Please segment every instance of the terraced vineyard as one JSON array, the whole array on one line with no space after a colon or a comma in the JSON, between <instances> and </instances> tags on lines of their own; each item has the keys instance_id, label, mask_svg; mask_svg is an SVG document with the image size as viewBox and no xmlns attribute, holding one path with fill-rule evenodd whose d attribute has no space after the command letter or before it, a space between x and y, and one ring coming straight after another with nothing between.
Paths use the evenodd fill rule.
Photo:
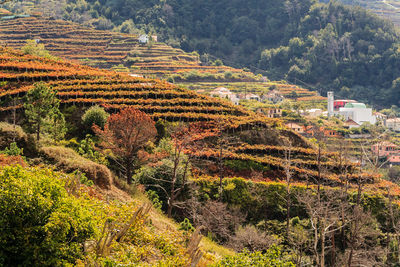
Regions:
<instances>
[{"instance_id":1,"label":"terraced vineyard","mask_svg":"<svg viewBox=\"0 0 400 267\"><path fill-rule=\"evenodd\" d=\"M18 49L24 46L27 40L36 40L44 45L46 49L56 56L78 61L91 66L128 72L149 77L165 78L172 75L179 75L192 72L205 73L224 79L224 74L228 72L232 74L231 79L251 81L256 81L255 76L251 73L225 66L202 66L197 55L184 52L180 49L176 49L161 43L143 44L139 43L138 36L91 29L69 22L40 17L31 16L24 18L4 19L0 20L0 43Z\"/></svg>"},{"instance_id":2,"label":"terraced vineyard","mask_svg":"<svg viewBox=\"0 0 400 267\"><path fill-rule=\"evenodd\" d=\"M226 159L235 160L252 161L267 167L265 173L265 179L279 179L282 175L284 165L282 159L285 148L280 146L281 142L281 136L287 136L297 146L296 153L297 166L292 169L297 172L304 172L315 176L315 153L303 139L295 133L281 128L282 122L278 119L272 119L257 115L243 108L233 105L227 101L198 94L194 92L160 80L132 77L128 75L109 71L101 70L64 61L45 59L23 54L8 48L0 48L0 75L1 87L0 91L1 111L4 117L11 118L9 113L22 108L22 98L35 82L46 82L55 90L63 105L74 105L79 108L98 104L113 112L127 106L133 106L147 113L156 120L163 119L170 121L202 122L206 125L212 125L217 121L224 121L224 132L234 134L252 134L251 131L263 131L269 138L269 146L253 144L243 141L241 146L235 145L228 149L230 153L225 155ZM214 159L218 149L210 142L207 150L193 152L197 158ZM326 181L330 180L334 182L334 177L326 177ZM327 156L324 160L329 166L329 160ZM210 132L217 132L213 127ZM203 129L206 134L208 126Z\"/></svg>"},{"instance_id":3,"label":"terraced vineyard","mask_svg":"<svg viewBox=\"0 0 400 267\"><path fill-rule=\"evenodd\" d=\"M160 80L141 78L134 78L127 75L110 71L106 71L62 61L55 61L26 55L3 47L0 53L0 79L3 83L0 93L0 98L2 102L1 111L11 110L15 108L14 101L9 101L22 96L31 88L34 82L45 81L56 90L61 101L66 104L87 105L99 104L109 109L117 110L130 104L150 114L155 118L161 118L169 120L193 121L212 120L222 116L237 122L244 121L252 117L251 112L235 106L225 101L200 95L190 91Z\"/></svg>"},{"instance_id":4,"label":"terraced vineyard","mask_svg":"<svg viewBox=\"0 0 400 267\"><path fill-rule=\"evenodd\" d=\"M277 88L285 97L304 102L314 106L321 104L325 99L315 92L292 85L274 82L267 83L260 81L254 74L226 66L203 66L200 62L197 55L183 52L182 50L173 48L162 43L155 43L151 45L139 44L138 36L91 29L69 22L33 16L25 18L17 18L9 20L0 20L0 43L19 49L25 45L27 40L36 40L41 43L54 55L76 61L87 65L129 73L135 76L141 76L153 78L172 78L178 83L195 90L201 89L209 91L221 86L226 87L237 93L252 92L261 94L267 92L272 88Z\"/></svg>"}]
</instances>

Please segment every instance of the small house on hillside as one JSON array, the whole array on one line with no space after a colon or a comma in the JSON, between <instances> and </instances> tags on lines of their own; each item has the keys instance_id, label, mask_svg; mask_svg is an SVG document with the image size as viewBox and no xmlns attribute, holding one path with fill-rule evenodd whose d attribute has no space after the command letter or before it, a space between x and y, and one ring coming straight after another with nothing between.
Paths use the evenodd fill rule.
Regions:
<instances>
[{"instance_id":1,"label":"small house on hillside","mask_svg":"<svg viewBox=\"0 0 400 267\"><path fill-rule=\"evenodd\" d=\"M372 145L371 149L373 153L379 157L387 157L391 155L400 153L400 149L397 145L390 142L384 141L373 145Z\"/></svg>"},{"instance_id":2,"label":"small house on hillside","mask_svg":"<svg viewBox=\"0 0 400 267\"><path fill-rule=\"evenodd\" d=\"M158 42L158 39L157 35L152 35L150 36L146 34L141 34L143 35L140 35L138 39L139 43L143 44L147 44L150 40L156 42Z\"/></svg>"},{"instance_id":3,"label":"small house on hillside","mask_svg":"<svg viewBox=\"0 0 400 267\"><path fill-rule=\"evenodd\" d=\"M348 120L344 122L344 127L349 128L347 129L358 128L361 126L353 120L352 119L348 119Z\"/></svg>"},{"instance_id":4,"label":"small house on hillside","mask_svg":"<svg viewBox=\"0 0 400 267\"><path fill-rule=\"evenodd\" d=\"M261 101L261 99L259 95L251 93L243 94L245 93L241 93L236 96L241 100L252 100Z\"/></svg>"},{"instance_id":5,"label":"small house on hillside","mask_svg":"<svg viewBox=\"0 0 400 267\"><path fill-rule=\"evenodd\" d=\"M385 123L385 126L391 130L394 131L400 131L400 118L390 118L392 119L387 119Z\"/></svg>"},{"instance_id":6,"label":"small house on hillside","mask_svg":"<svg viewBox=\"0 0 400 267\"><path fill-rule=\"evenodd\" d=\"M275 104L284 100L284 98L280 93L279 91L275 90L268 92L267 94L263 94L261 97L262 102L263 101L267 100Z\"/></svg>"},{"instance_id":7,"label":"small house on hillside","mask_svg":"<svg viewBox=\"0 0 400 267\"><path fill-rule=\"evenodd\" d=\"M286 127L287 127L294 131L295 132L300 133L298 134L303 134L304 132L304 127L296 123L290 122L286 124L285 123Z\"/></svg>"},{"instance_id":8,"label":"small house on hillside","mask_svg":"<svg viewBox=\"0 0 400 267\"><path fill-rule=\"evenodd\" d=\"M265 115L269 118L277 118L282 117L282 109L278 108L259 108L257 111Z\"/></svg>"},{"instance_id":9,"label":"small house on hillside","mask_svg":"<svg viewBox=\"0 0 400 267\"><path fill-rule=\"evenodd\" d=\"M216 97L214 96L219 97L221 98L230 100L233 104L238 105L239 103L239 99L236 95L236 94L232 92L228 89L224 87L219 87L210 92L210 95Z\"/></svg>"},{"instance_id":10,"label":"small house on hillside","mask_svg":"<svg viewBox=\"0 0 400 267\"><path fill-rule=\"evenodd\" d=\"M149 39L148 35L144 34L140 35L138 39L139 43L143 44L147 44L149 40Z\"/></svg>"},{"instance_id":11,"label":"small house on hillside","mask_svg":"<svg viewBox=\"0 0 400 267\"><path fill-rule=\"evenodd\" d=\"M331 129L329 129L324 127L320 127L309 125L311 126L308 126L304 127L305 133L310 136L314 136L318 134L320 134L326 137L340 137L341 135L338 131Z\"/></svg>"},{"instance_id":12,"label":"small house on hillside","mask_svg":"<svg viewBox=\"0 0 400 267\"><path fill-rule=\"evenodd\" d=\"M373 114L377 119L377 120L381 121L385 121L387 119L387 115L384 114L379 112L374 112Z\"/></svg>"},{"instance_id":13,"label":"small house on hillside","mask_svg":"<svg viewBox=\"0 0 400 267\"><path fill-rule=\"evenodd\" d=\"M323 113L322 109L308 109L310 110L306 110L306 114L309 114L307 115L311 117L315 118L313 117L318 117L322 115L323 115Z\"/></svg>"},{"instance_id":14,"label":"small house on hillside","mask_svg":"<svg viewBox=\"0 0 400 267\"><path fill-rule=\"evenodd\" d=\"M390 155L387 160L387 161L390 166L391 167L395 165L400 165L400 154L392 154L394 155Z\"/></svg>"}]
</instances>

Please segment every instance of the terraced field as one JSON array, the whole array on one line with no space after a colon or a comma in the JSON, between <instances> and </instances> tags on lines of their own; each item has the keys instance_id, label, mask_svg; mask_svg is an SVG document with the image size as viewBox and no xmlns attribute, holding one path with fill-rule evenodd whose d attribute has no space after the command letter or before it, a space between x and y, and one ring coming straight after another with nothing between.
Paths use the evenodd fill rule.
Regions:
<instances>
[{"instance_id":1,"label":"terraced field","mask_svg":"<svg viewBox=\"0 0 400 267\"><path fill-rule=\"evenodd\" d=\"M24 46L27 40L36 40L44 45L46 49L56 56L77 61L91 66L108 69L112 68L116 70L128 72L143 76L164 78L174 75L191 72L206 73L213 75L219 74L222 79L227 71L232 74L231 79L251 81L256 80L254 74L225 66L202 66L196 54L185 53L180 49L173 48L162 43L143 44L139 43L138 36L91 29L69 22L40 17L31 16L31 17L0 20L0 43L18 49Z\"/></svg>"},{"instance_id":2,"label":"terraced field","mask_svg":"<svg viewBox=\"0 0 400 267\"><path fill-rule=\"evenodd\" d=\"M285 166L283 158L286 148L282 146L282 137L286 136L295 146L293 150L293 160L297 163L290 167L294 172L312 177L316 175L316 153L304 139L296 134L283 128L280 120L263 117L245 109L234 105L227 101L198 94L194 92L157 79L137 78L121 73L97 69L60 60L43 59L7 48L0 48L0 100L1 106L0 111L3 118L9 118L14 109L18 110L22 108L23 97L28 90L32 88L35 82L45 82L55 90L63 105L73 105L81 109L96 104L101 105L112 113L127 106L133 106L147 113L156 120L161 119L172 121L194 122L201 123L204 131L203 139L207 141L207 146L204 150L191 152L197 159L216 162L219 149L215 144L215 139L223 133L229 134L234 136L243 135L239 144L228 146L222 158L226 160L249 162L254 162L260 166L264 166L261 171L262 175L257 179L278 180L282 178ZM322 160L324 166L330 166L331 171L322 177L327 184L336 184L338 180L336 168L331 154L326 154ZM217 130L216 122L223 122L223 132ZM256 133L263 133L265 137L259 140L253 138ZM250 172L246 177L253 178ZM231 175L235 175L234 169Z\"/></svg>"},{"instance_id":3,"label":"terraced field","mask_svg":"<svg viewBox=\"0 0 400 267\"><path fill-rule=\"evenodd\" d=\"M275 82L266 83L261 81L254 74L226 66L203 66L200 62L197 55L184 52L180 49L176 49L162 43L155 43L148 45L139 43L138 36L91 29L69 22L40 17L18 18L7 20L0 20L0 43L18 49L22 48L28 40L36 40L54 55L91 66L129 73L134 76L165 79L170 77L180 84L191 89L209 91L221 86L226 87L237 93L252 92L261 94L267 92L271 88L276 88L287 98L305 102L312 106L320 105L325 99L314 92L292 85Z\"/></svg>"},{"instance_id":4,"label":"terraced field","mask_svg":"<svg viewBox=\"0 0 400 267\"><path fill-rule=\"evenodd\" d=\"M99 104L109 109L117 110L130 104L150 114L155 118L161 118L169 120L196 121L211 120L221 116L238 122L252 117L251 112L233 105L226 101L201 95L160 80L141 78L133 78L128 75L109 71L105 71L64 61L56 61L24 55L20 52L1 47L0 58L0 78L3 87L0 89L1 111L11 110L15 108L14 101L8 101L22 96L32 87L34 82L46 82L56 90L61 101L66 104L87 105Z\"/></svg>"}]
</instances>

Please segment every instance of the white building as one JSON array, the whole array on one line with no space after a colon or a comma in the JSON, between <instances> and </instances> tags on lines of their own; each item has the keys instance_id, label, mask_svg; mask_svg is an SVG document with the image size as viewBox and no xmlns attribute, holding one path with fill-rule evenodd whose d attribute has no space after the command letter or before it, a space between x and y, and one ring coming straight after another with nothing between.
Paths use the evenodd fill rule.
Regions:
<instances>
[{"instance_id":1,"label":"white building","mask_svg":"<svg viewBox=\"0 0 400 267\"><path fill-rule=\"evenodd\" d=\"M276 90L274 90L267 93L268 94L264 94L261 96L261 100L267 100L275 104L284 100L284 97Z\"/></svg>"},{"instance_id":2,"label":"white building","mask_svg":"<svg viewBox=\"0 0 400 267\"><path fill-rule=\"evenodd\" d=\"M365 104L363 103L347 103L345 106L340 108L338 112L339 115L343 116L345 120L349 120L350 119L360 125L367 122L367 123L374 124L376 123L376 118L372 113L372 108L367 108Z\"/></svg>"},{"instance_id":3,"label":"white building","mask_svg":"<svg viewBox=\"0 0 400 267\"><path fill-rule=\"evenodd\" d=\"M308 109L310 110L306 110L305 114L306 114L311 117L318 117L322 115L323 115L323 111L320 109Z\"/></svg>"},{"instance_id":4,"label":"white building","mask_svg":"<svg viewBox=\"0 0 400 267\"><path fill-rule=\"evenodd\" d=\"M391 130L394 131L400 131L400 118L390 118L392 119L387 119L385 123L385 126Z\"/></svg>"},{"instance_id":5,"label":"white building","mask_svg":"<svg viewBox=\"0 0 400 267\"><path fill-rule=\"evenodd\" d=\"M210 92L211 97L212 96L215 96L226 99L230 100L230 101L236 105L240 104L239 103L239 99L236 94L233 93L228 89L224 87L220 87Z\"/></svg>"},{"instance_id":6,"label":"white building","mask_svg":"<svg viewBox=\"0 0 400 267\"><path fill-rule=\"evenodd\" d=\"M149 39L148 35L144 34L143 34L141 35L140 35L138 39L139 43L144 44L148 43Z\"/></svg>"}]
</instances>

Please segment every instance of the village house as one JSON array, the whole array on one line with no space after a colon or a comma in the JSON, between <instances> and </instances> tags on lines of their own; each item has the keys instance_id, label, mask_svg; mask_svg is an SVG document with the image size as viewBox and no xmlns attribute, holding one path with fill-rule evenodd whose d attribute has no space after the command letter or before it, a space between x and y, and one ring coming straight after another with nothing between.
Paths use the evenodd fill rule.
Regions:
<instances>
[{"instance_id":1,"label":"village house","mask_svg":"<svg viewBox=\"0 0 400 267\"><path fill-rule=\"evenodd\" d=\"M219 97L221 98L230 100L233 104L238 105L239 103L239 99L235 93L233 93L228 89L224 87L219 87L210 92L210 95L216 97L214 96Z\"/></svg>"},{"instance_id":2,"label":"village house","mask_svg":"<svg viewBox=\"0 0 400 267\"><path fill-rule=\"evenodd\" d=\"M264 101L268 100L269 101L275 104L283 101L284 99L284 98L280 93L280 92L276 90L272 90L274 91L271 91L266 94L261 95L261 100Z\"/></svg>"},{"instance_id":3,"label":"village house","mask_svg":"<svg viewBox=\"0 0 400 267\"><path fill-rule=\"evenodd\" d=\"M400 153L400 151L399 146L390 142L384 141L373 145L372 145L371 149L373 153L379 157L387 157L391 155Z\"/></svg>"},{"instance_id":4,"label":"village house","mask_svg":"<svg viewBox=\"0 0 400 267\"><path fill-rule=\"evenodd\" d=\"M335 130L331 129L327 129L323 128L322 130L323 132L325 137L338 137L343 136L340 133Z\"/></svg>"},{"instance_id":5,"label":"village house","mask_svg":"<svg viewBox=\"0 0 400 267\"><path fill-rule=\"evenodd\" d=\"M338 114L344 117L345 121L350 119L359 124L367 123L374 124L376 123L376 117L372 114L372 110L371 108L367 108L365 104L363 103L348 103L343 107L339 108Z\"/></svg>"},{"instance_id":6,"label":"village house","mask_svg":"<svg viewBox=\"0 0 400 267\"><path fill-rule=\"evenodd\" d=\"M149 40L149 39L148 35L144 34L140 35L138 39L139 43L143 44L147 44Z\"/></svg>"},{"instance_id":7,"label":"village house","mask_svg":"<svg viewBox=\"0 0 400 267\"><path fill-rule=\"evenodd\" d=\"M343 100L334 100L334 110L338 111L341 107L343 107L348 103L356 103L356 101L354 100L345 100L341 99Z\"/></svg>"},{"instance_id":8,"label":"village house","mask_svg":"<svg viewBox=\"0 0 400 267\"><path fill-rule=\"evenodd\" d=\"M360 126L360 125L351 119L348 119L348 120L344 122L344 127L350 129L355 128L359 128Z\"/></svg>"},{"instance_id":9,"label":"village house","mask_svg":"<svg viewBox=\"0 0 400 267\"><path fill-rule=\"evenodd\" d=\"M318 117L322 115L323 115L323 111L320 109L311 109L309 110L305 110L307 111L303 114L310 116L308 117L314 117L312 118Z\"/></svg>"},{"instance_id":10,"label":"village house","mask_svg":"<svg viewBox=\"0 0 400 267\"><path fill-rule=\"evenodd\" d=\"M387 119L387 115L384 114L379 112L375 112L372 114L376 117L378 121L385 121Z\"/></svg>"},{"instance_id":11,"label":"village house","mask_svg":"<svg viewBox=\"0 0 400 267\"><path fill-rule=\"evenodd\" d=\"M259 95L251 93L245 93L247 94L241 93L236 96L241 100L252 100L261 101L261 99Z\"/></svg>"},{"instance_id":12,"label":"village house","mask_svg":"<svg viewBox=\"0 0 400 267\"><path fill-rule=\"evenodd\" d=\"M324 127L319 127L319 128L315 126L306 126L304 127L304 131L307 135L311 136L315 136L317 133L321 133L326 137L339 137L342 135L336 131L332 129L328 129Z\"/></svg>"},{"instance_id":13,"label":"village house","mask_svg":"<svg viewBox=\"0 0 400 267\"><path fill-rule=\"evenodd\" d=\"M390 155L387 160L387 162L389 165L391 167L395 165L400 165L400 154L392 154L394 155Z\"/></svg>"},{"instance_id":14,"label":"village house","mask_svg":"<svg viewBox=\"0 0 400 267\"><path fill-rule=\"evenodd\" d=\"M147 44L150 40L156 42L158 42L158 38L157 35L151 35L149 38L149 35L145 34L141 34L143 35L140 35L138 39L139 43L143 44Z\"/></svg>"},{"instance_id":15,"label":"village house","mask_svg":"<svg viewBox=\"0 0 400 267\"><path fill-rule=\"evenodd\" d=\"M303 134L304 132L304 127L298 124L291 122L285 124L286 126L287 127L294 131L295 132L300 133L298 134Z\"/></svg>"},{"instance_id":16,"label":"village house","mask_svg":"<svg viewBox=\"0 0 400 267\"><path fill-rule=\"evenodd\" d=\"M278 108L261 108L257 109L257 112L261 113L265 115L269 118L277 118L282 117L282 109Z\"/></svg>"},{"instance_id":17,"label":"village house","mask_svg":"<svg viewBox=\"0 0 400 267\"><path fill-rule=\"evenodd\" d=\"M390 130L399 132L400 130L400 118L390 118L392 119L387 119L385 123L385 126L390 129Z\"/></svg>"}]
</instances>

